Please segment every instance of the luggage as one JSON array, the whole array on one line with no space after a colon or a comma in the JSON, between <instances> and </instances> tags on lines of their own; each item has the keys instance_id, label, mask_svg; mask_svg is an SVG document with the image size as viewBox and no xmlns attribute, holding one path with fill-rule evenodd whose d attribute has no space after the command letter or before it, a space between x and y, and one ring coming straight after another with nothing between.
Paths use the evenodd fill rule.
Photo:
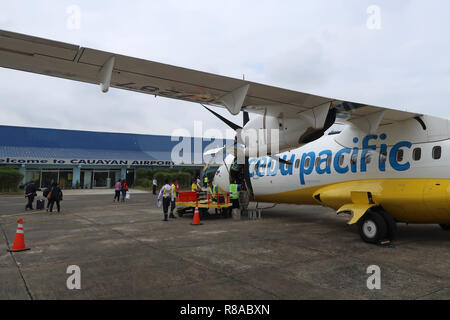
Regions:
<instances>
[{"instance_id":1,"label":"luggage","mask_svg":"<svg viewBox=\"0 0 450 320\"><path fill-rule=\"evenodd\" d=\"M37 210L43 210L45 206L45 200L37 200L36 206Z\"/></svg>"}]
</instances>

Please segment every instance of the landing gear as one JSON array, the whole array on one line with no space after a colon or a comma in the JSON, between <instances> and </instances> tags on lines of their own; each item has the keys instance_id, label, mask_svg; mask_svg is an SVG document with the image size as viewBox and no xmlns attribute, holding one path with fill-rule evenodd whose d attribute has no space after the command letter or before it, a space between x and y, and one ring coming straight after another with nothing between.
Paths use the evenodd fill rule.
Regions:
<instances>
[{"instance_id":1,"label":"landing gear","mask_svg":"<svg viewBox=\"0 0 450 320\"><path fill-rule=\"evenodd\" d=\"M380 214L374 211L369 211L360 219L359 224L359 230L361 238L366 242L374 244L378 243L386 237L388 230L387 224L383 218Z\"/></svg>"},{"instance_id":2,"label":"landing gear","mask_svg":"<svg viewBox=\"0 0 450 320\"><path fill-rule=\"evenodd\" d=\"M397 232L397 224L394 218L388 213L380 208L377 211L383 218L386 223L387 227L387 233L386 235L387 239L391 241L394 240Z\"/></svg>"},{"instance_id":3,"label":"landing gear","mask_svg":"<svg viewBox=\"0 0 450 320\"><path fill-rule=\"evenodd\" d=\"M440 224L440 226L443 230L448 231L450 231L450 224Z\"/></svg>"},{"instance_id":4,"label":"landing gear","mask_svg":"<svg viewBox=\"0 0 450 320\"><path fill-rule=\"evenodd\" d=\"M394 240L396 235L397 229L397 225L395 220L390 214L385 211L380 207L370 209L360 220L359 223L359 229L361 238L366 242L371 243L377 244L384 240L388 240L390 241Z\"/></svg>"}]
</instances>

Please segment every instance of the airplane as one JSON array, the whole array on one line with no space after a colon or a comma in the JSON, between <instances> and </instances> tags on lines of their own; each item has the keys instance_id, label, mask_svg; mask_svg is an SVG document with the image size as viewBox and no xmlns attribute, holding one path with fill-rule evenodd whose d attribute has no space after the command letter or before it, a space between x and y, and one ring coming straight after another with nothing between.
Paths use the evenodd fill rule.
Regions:
<instances>
[{"instance_id":1,"label":"airplane","mask_svg":"<svg viewBox=\"0 0 450 320\"><path fill-rule=\"evenodd\" d=\"M243 113L243 127L239 126L217 114L219 118L237 131L235 143L222 149L228 154L215 174L214 183L229 191L230 180L241 176L241 183L250 193L252 200L260 202L320 205L334 209L339 214L349 214L349 225L357 225L362 241L375 244L395 238L397 223L439 224L446 232L450 229L450 123L447 119L389 108L380 107L314 95L179 67L41 38L0 30L0 66L3 67L100 85L102 91L107 92L110 87L192 102L210 106L226 108L233 116ZM270 146L265 154L260 153L259 146L273 138L277 137L277 147L273 151ZM331 127L338 123L344 125L341 131L328 133ZM264 134L248 139L253 131L262 130ZM238 169L238 175L231 175L233 166ZM240 151L244 162L236 163ZM250 121L249 113L256 115Z\"/></svg>"}]
</instances>

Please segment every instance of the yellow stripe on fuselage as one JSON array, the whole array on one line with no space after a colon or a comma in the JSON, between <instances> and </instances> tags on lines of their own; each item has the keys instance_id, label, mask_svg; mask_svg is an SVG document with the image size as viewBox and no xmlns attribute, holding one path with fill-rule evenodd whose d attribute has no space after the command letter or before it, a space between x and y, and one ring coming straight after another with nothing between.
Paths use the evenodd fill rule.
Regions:
<instances>
[{"instance_id":1,"label":"yellow stripe on fuselage","mask_svg":"<svg viewBox=\"0 0 450 320\"><path fill-rule=\"evenodd\" d=\"M255 200L261 202L303 204L321 204L332 208L336 210L346 204L352 203L351 192L357 191L362 192L371 192L374 203L380 205L398 221L413 223L450 223L450 179L375 179L373 180L365 180L351 181L319 186L312 187L274 194L267 195L255 196ZM321 203L313 198L316 194L320 194Z\"/></svg>"}]
</instances>

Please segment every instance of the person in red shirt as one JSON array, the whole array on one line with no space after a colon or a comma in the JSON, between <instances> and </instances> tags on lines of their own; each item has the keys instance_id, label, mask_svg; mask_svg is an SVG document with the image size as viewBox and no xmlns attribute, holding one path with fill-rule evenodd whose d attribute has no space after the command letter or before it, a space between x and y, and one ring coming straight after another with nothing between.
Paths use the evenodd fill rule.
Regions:
<instances>
[{"instance_id":1,"label":"person in red shirt","mask_svg":"<svg viewBox=\"0 0 450 320\"><path fill-rule=\"evenodd\" d=\"M121 190L122 194L122 202L125 202L126 194L128 190L128 186L126 180L123 180L122 182L122 186Z\"/></svg>"}]
</instances>

